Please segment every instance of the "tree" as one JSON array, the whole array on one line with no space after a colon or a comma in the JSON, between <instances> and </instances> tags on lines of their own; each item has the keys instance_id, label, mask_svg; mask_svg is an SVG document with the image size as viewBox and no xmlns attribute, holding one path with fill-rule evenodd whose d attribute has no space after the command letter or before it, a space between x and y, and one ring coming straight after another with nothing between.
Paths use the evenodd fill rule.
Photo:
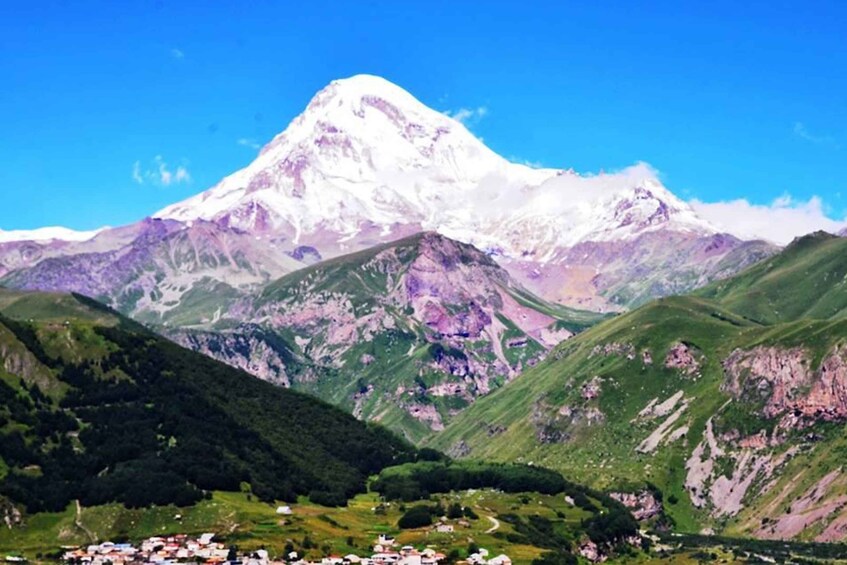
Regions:
<instances>
[{"instance_id":1,"label":"tree","mask_svg":"<svg viewBox=\"0 0 847 565\"><path fill-rule=\"evenodd\" d=\"M464 512L462 507L459 503L455 502L449 505L446 516L450 519L459 519L464 516Z\"/></svg>"},{"instance_id":2,"label":"tree","mask_svg":"<svg viewBox=\"0 0 847 565\"><path fill-rule=\"evenodd\" d=\"M398 521L398 526L402 529L410 529L419 528L431 525L433 523L431 509L425 506L415 506L408 510Z\"/></svg>"}]
</instances>

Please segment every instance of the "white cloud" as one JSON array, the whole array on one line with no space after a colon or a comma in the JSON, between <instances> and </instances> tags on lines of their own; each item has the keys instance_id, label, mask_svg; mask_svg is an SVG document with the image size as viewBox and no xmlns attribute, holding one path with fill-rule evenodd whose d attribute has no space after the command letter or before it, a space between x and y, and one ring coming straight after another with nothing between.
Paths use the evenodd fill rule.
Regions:
<instances>
[{"instance_id":1,"label":"white cloud","mask_svg":"<svg viewBox=\"0 0 847 565\"><path fill-rule=\"evenodd\" d=\"M262 146L254 139L250 138L239 138L236 142L238 145L254 149L258 149Z\"/></svg>"},{"instance_id":2,"label":"white cloud","mask_svg":"<svg viewBox=\"0 0 847 565\"><path fill-rule=\"evenodd\" d=\"M173 48L170 52L171 56L175 59L180 60L184 59L185 55L183 51L177 48Z\"/></svg>"},{"instance_id":3,"label":"white cloud","mask_svg":"<svg viewBox=\"0 0 847 565\"><path fill-rule=\"evenodd\" d=\"M802 140L821 145L828 145L838 147L835 139L829 136L813 134L808 129L804 123L797 121L793 127L793 134Z\"/></svg>"},{"instance_id":4,"label":"white cloud","mask_svg":"<svg viewBox=\"0 0 847 565\"><path fill-rule=\"evenodd\" d=\"M719 229L745 239L762 238L781 245L787 244L794 238L819 230L835 233L847 227L847 219L834 220L826 215L824 203L820 197L814 196L807 201L798 201L786 194L774 200L770 205L751 204L747 199L707 203L695 199L689 202L697 214Z\"/></svg>"},{"instance_id":5,"label":"white cloud","mask_svg":"<svg viewBox=\"0 0 847 565\"><path fill-rule=\"evenodd\" d=\"M488 114L488 109L484 106L480 106L475 108L460 108L456 110L447 110L442 113L465 125L466 127L477 123Z\"/></svg>"},{"instance_id":6,"label":"white cloud","mask_svg":"<svg viewBox=\"0 0 847 565\"><path fill-rule=\"evenodd\" d=\"M156 155L148 167L143 167L140 159L134 163L132 169L132 180L138 184L149 184L163 186L169 186L172 184L191 183L191 176L185 164L177 165L175 169L169 166L165 161L161 155Z\"/></svg>"},{"instance_id":7,"label":"white cloud","mask_svg":"<svg viewBox=\"0 0 847 565\"><path fill-rule=\"evenodd\" d=\"M542 162L538 160L534 160L526 159L516 156L510 156L508 159L510 162L520 164L531 168L540 169L546 168Z\"/></svg>"},{"instance_id":8,"label":"white cloud","mask_svg":"<svg viewBox=\"0 0 847 565\"><path fill-rule=\"evenodd\" d=\"M143 184L144 180L141 171L141 165L140 161L136 161L133 165L132 173L132 177L135 182L139 184Z\"/></svg>"}]
</instances>

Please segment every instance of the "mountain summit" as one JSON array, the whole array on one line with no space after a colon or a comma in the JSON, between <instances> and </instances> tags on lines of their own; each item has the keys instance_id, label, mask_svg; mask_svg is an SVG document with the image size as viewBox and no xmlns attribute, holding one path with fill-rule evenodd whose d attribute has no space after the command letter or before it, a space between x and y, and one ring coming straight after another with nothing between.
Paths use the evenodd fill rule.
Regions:
<instances>
[{"instance_id":1,"label":"mountain summit","mask_svg":"<svg viewBox=\"0 0 847 565\"><path fill-rule=\"evenodd\" d=\"M102 230L86 240L0 241L0 283L17 288L79 292L100 299L147 322L197 326L214 321L227 306L281 276L316 262L430 231L479 248L503 266L519 284L549 300L582 309L621 310L655 297L689 290L732 273L771 252L772 247L720 234L662 185L649 165L639 164L619 172L584 175L560 169L540 169L510 162L489 149L460 122L423 104L403 89L376 76L361 75L334 81L317 93L300 116L265 146L253 162L207 190L134 225Z\"/></svg>"},{"instance_id":2,"label":"mountain summit","mask_svg":"<svg viewBox=\"0 0 847 565\"><path fill-rule=\"evenodd\" d=\"M556 169L538 169L507 161L488 148L459 122L422 104L406 91L384 79L366 74L332 82L314 97L300 116L263 148L257 160L208 191L162 210L156 216L183 221L198 219L217 221L251 231L286 231L297 241L309 241L317 234L345 239L375 228L386 235L398 226L411 224L514 257L531 255L542 261L554 260L557 248L588 240L611 240L665 228L704 234L716 233L715 229L695 215L688 205L666 190L647 166L635 166L623 172L586 177Z\"/></svg>"}]
</instances>

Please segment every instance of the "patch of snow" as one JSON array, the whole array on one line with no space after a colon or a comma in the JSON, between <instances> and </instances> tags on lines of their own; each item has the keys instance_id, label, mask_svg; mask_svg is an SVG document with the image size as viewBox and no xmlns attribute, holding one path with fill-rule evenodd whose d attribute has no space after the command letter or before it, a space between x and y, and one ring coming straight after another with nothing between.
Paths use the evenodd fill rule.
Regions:
<instances>
[{"instance_id":1,"label":"patch of snow","mask_svg":"<svg viewBox=\"0 0 847 565\"><path fill-rule=\"evenodd\" d=\"M57 226L45 227L30 230L0 230L0 243L20 241L47 241L54 240L72 242L88 241L104 230L109 228L104 227L93 230L83 231L78 231L63 227Z\"/></svg>"}]
</instances>

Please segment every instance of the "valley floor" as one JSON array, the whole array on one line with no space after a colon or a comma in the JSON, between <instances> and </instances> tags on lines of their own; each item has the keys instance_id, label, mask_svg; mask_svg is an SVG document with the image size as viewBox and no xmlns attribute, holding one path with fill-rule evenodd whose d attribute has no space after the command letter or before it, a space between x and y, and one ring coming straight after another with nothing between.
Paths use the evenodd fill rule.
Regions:
<instances>
[{"instance_id":1,"label":"valley floor","mask_svg":"<svg viewBox=\"0 0 847 565\"><path fill-rule=\"evenodd\" d=\"M396 537L397 546L429 547L446 554L455 549L454 557L464 559L471 544L488 549L490 555L506 554L517 564L529 564L546 551L534 546L510 541L514 526L496 517L509 513L523 517L538 515L560 522L577 524L587 516L586 512L569 504L563 497L534 494L511 494L482 490L439 496L444 504L456 502L474 509L478 516L475 520L449 520L453 531L436 531L435 527L399 531L396 524L403 512L403 504L381 502L376 493L358 495L344 508L329 508L315 505L303 499L291 505L291 515L278 515L277 506L258 502L248 494L216 492L212 498L189 508L159 507L132 510L116 504L82 509L78 515L74 504L61 513L47 513L31 516L21 528L0 530L0 555L24 557L34 562L56 562L67 548L106 540L139 542L144 538L178 533L197 536L205 532L215 532L217 540L242 552L266 549L273 560L294 548L304 558L319 561L328 555L369 554L380 535ZM819 545L670 534L656 541L649 554L635 551L611 560L616 563L651 563L756 562L802 558L809 562L847 562L847 547L839 544Z\"/></svg>"}]
</instances>

